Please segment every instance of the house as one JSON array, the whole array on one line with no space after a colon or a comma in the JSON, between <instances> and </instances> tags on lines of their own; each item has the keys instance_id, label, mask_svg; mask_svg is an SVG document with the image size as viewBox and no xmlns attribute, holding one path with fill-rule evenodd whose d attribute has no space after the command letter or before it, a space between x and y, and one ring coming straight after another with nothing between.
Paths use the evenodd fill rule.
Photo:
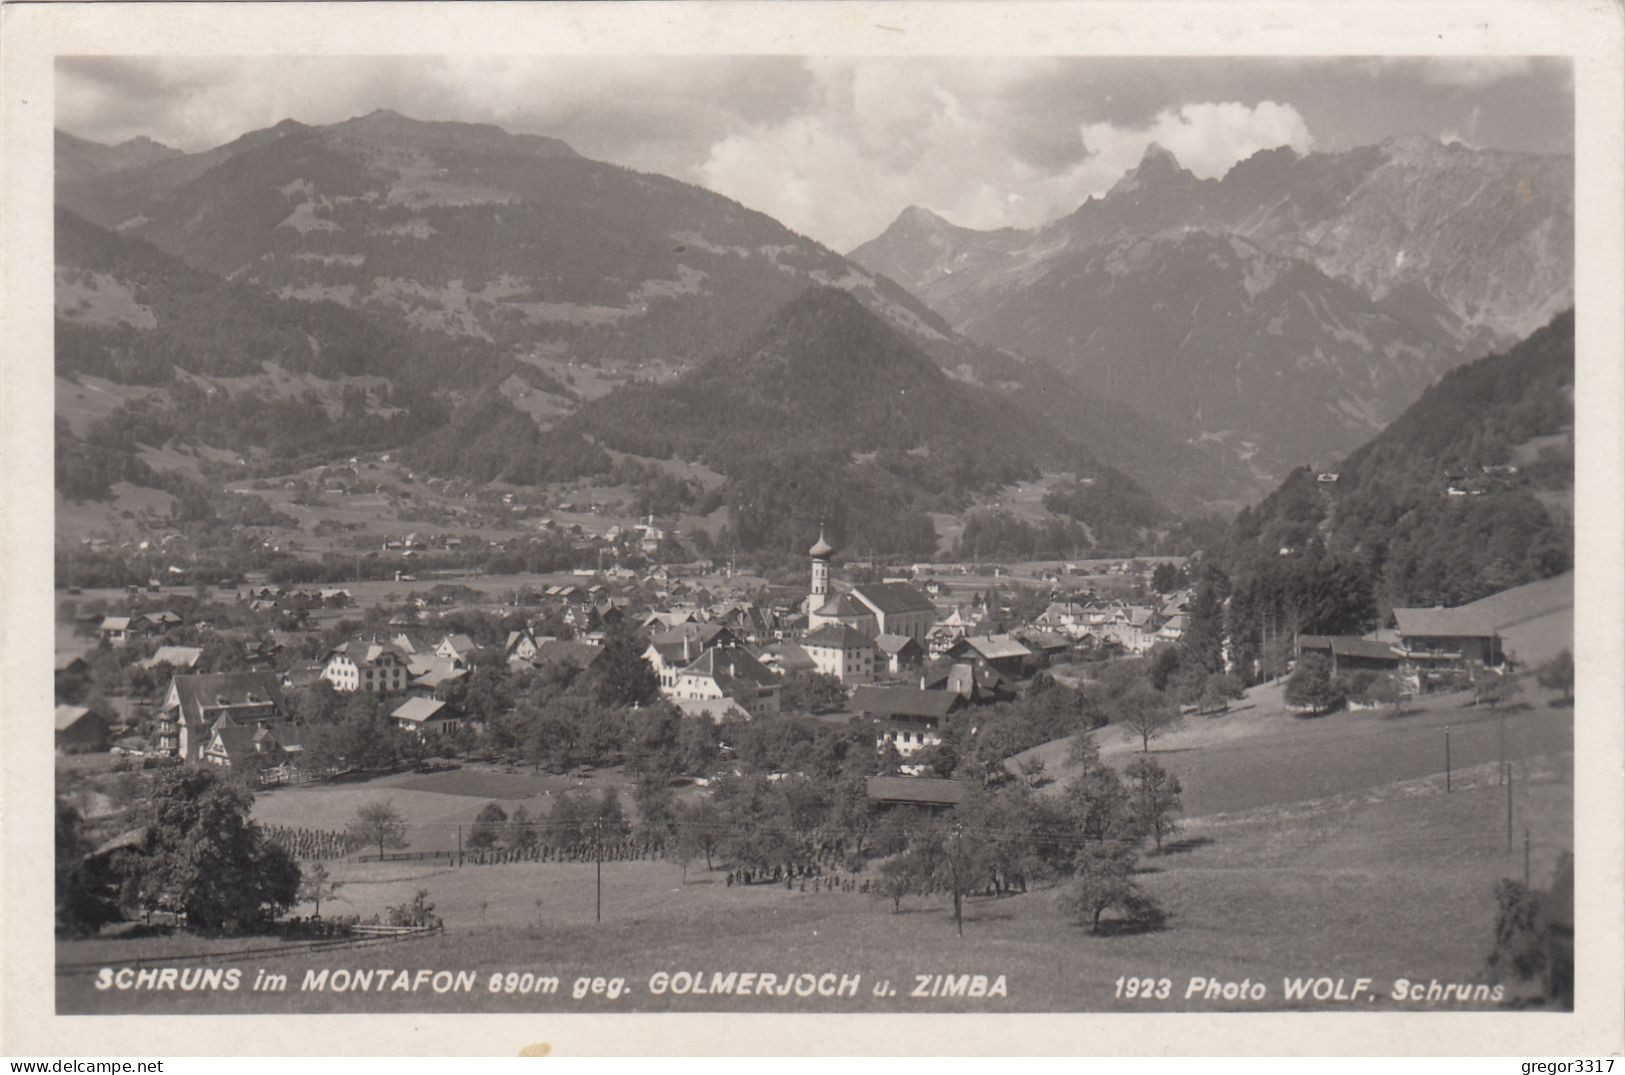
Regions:
<instances>
[{"instance_id":1,"label":"house","mask_svg":"<svg viewBox=\"0 0 1625 1075\"><path fill-rule=\"evenodd\" d=\"M1056 658L1064 655L1072 649L1072 642L1062 635L1032 628L1028 628L1013 633L1014 636L1035 653L1048 658Z\"/></svg>"},{"instance_id":2,"label":"house","mask_svg":"<svg viewBox=\"0 0 1625 1075\"><path fill-rule=\"evenodd\" d=\"M446 635L436 647L434 653L440 657L467 666L471 664L477 647L468 635L460 633Z\"/></svg>"},{"instance_id":3,"label":"house","mask_svg":"<svg viewBox=\"0 0 1625 1075\"><path fill-rule=\"evenodd\" d=\"M533 661L540 646L531 631L527 628L520 630L510 631L504 645L504 657L510 665L527 664Z\"/></svg>"},{"instance_id":4,"label":"house","mask_svg":"<svg viewBox=\"0 0 1625 1075\"><path fill-rule=\"evenodd\" d=\"M245 725L228 716L223 716L211 727L201 760L206 763L226 768L241 768L252 763L271 766L294 762L303 749L300 727L289 721L268 722Z\"/></svg>"},{"instance_id":5,"label":"house","mask_svg":"<svg viewBox=\"0 0 1625 1075\"><path fill-rule=\"evenodd\" d=\"M144 632L150 635L156 635L164 633L182 623L181 616L169 610L158 610L145 613L137 618L137 623Z\"/></svg>"},{"instance_id":6,"label":"house","mask_svg":"<svg viewBox=\"0 0 1625 1075\"><path fill-rule=\"evenodd\" d=\"M1471 607L1439 609L1397 608L1393 610L1400 650L1406 662L1414 667L1448 664L1475 664L1483 666L1497 666L1503 662L1500 637L1489 617Z\"/></svg>"},{"instance_id":7,"label":"house","mask_svg":"<svg viewBox=\"0 0 1625 1075\"><path fill-rule=\"evenodd\" d=\"M1014 678L1022 676L1028 662L1033 658L1033 651L1012 635L1008 634L965 636L948 648L947 655L957 662L966 662L983 667L1002 676Z\"/></svg>"},{"instance_id":8,"label":"house","mask_svg":"<svg viewBox=\"0 0 1625 1075\"><path fill-rule=\"evenodd\" d=\"M847 685L870 682L874 678L875 648L869 636L847 624L828 624L812 631L801 639L801 646L813 661L818 672L832 676Z\"/></svg>"},{"instance_id":9,"label":"house","mask_svg":"<svg viewBox=\"0 0 1625 1075\"><path fill-rule=\"evenodd\" d=\"M870 776L866 782L866 795L881 807L897 807L912 808L933 814L948 810L963 803L967 795L967 786L959 781L922 777Z\"/></svg>"},{"instance_id":10,"label":"house","mask_svg":"<svg viewBox=\"0 0 1625 1075\"><path fill-rule=\"evenodd\" d=\"M729 699L752 716L778 713L780 684L777 677L746 649L736 646L720 646L707 649L689 664L675 671L671 688L662 687L662 693L678 702Z\"/></svg>"},{"instance_id":11,"label":"house","mask_svg":"<svg viewBox=\"0 0 1625 1075\"><path fill-rule=\"evenodd\" d=\"M848 708L877 721L877 749L891 743L905 758L923 748L940 744L942 724L949 715L968 706L969 702L957 693L910 688L859 686L854 691Z\"/></svg>"},{"instance_id":12,"label":"house","mask_svg":"<svg viewBox=\"0 0 1625 1075\"><path fill-rule=\"evenodd\" d=\"M456 730L465 722L462 714L444 701L421 696L411 698L391 712L391 718L401 730L414 732L421 738Z\"/></svg>"},{"instance_id":13,"label":"house","mask_svg":"<svg viewBox=\"0 0 1625 1075\"><path fill-rule=\"evenodd\" d=\"M160 646L150 657L140 662L140 666L149 670L164 665L182 669L194 668L201 657L203 651L201 647L176 646Z\"/></svg>"},{"instance_id":14,"label":"house","mask_svg":"<svg viewBox=\"0 0 1625 1075\"><path fill-rule=\"evenodd\" d=\"M905 635L882 634L874 640L878 661L882 662L890 675L896 676L905 674L923 663L925 658L925 649L921 641L914 637Z\"/></svg>"},{"instance_id":15,"label":"house","mask_svg":"<svg viewBox=\"0 0 1625 1075\"><path fill-rule=\"evenodd\" d=\"M101 637L111 645L117 647L125 646L133 635L132 618L127 616L107 616L102 619L99 628Z\"/></svg>"},{"instance_id":16,"label":"house","mask_svg":"<svg viewBox=\"0 0 1625 1075\"><path fill-rule=\"evenodd\" d=\"M105 719L85 706L57 705L55 711L55 745L57 750L67 753L105 750L111 737L111 727Z\"/></svg>"},{"instance_id":17,"label":"house","mask_svg":"<svg viewBox=\"0 0 1625 1075\"><path fill-rule=\"evenodd\" d=\"M758 657L769 670L780 676L785 676L802 672L816 672L817 666L805 649L798 643L791 641L783 641L770 644L760 651Z\"/></svg>"},{"instance_id":18,"label":"house","mask_svg":"<svg viewBox=\"0 0 1625 1075\"><path fill-rule=\"evenodd\" d=\"M535 666L543 668L556 668L566 664L574 666L583 671L588 670L602 656L603 648L586 642L549 639L540 643L534 661Z\"/></svg>"},{"instance_id":19,"label":"house","mask_svg":"<svg viewBox=\"0 0 1625 1075\"><path fill-rule=\"evenodd\" d=\"M199 761L210 738L210 730L221 717L228 716L236 723L244 726L286 721L287 714L277 678L267 670L208 674L177 674L172 680L161 711L157 737L159 750L177 756L186 761Z\"/></svg>"},{"instance_id":20,"label":"house","mask_svg":"<svg viewBox=\"0 0 1625 1075\"><path fill-rule=\"evenodd\" d=\"M959 662L921 674L921 690L946 692L959 695L976 706L1012 700L1016 695L1003 676L990 668L967 662Z\"/></svg>"},{"instance_id":21,"label":"house","mask_svg":"<svg viewBox=\"0 0 1625 1075\"><path fill-rule=\"evenodd\" d=\"M391 643L355 640L334 649L327 655L322 678L330 682L335 690L343 692L362 690L378 693L402 690L407 686L408 670L406 655Z\"/></svg>"},{"instance_id":22,"label":"house","mask_svg":"<svg viewBox=\"0 0 1625 1075\"><path fill-rule=\"evenodd\" d=\"M1306 653L1320 653L1328 659L1333 675L1363 670L1392 671L1399 669L1402 658L1400 653L1389 643L1348 636L1326 636L1299 634L1295 641L1295 653L1300 657Z\"/></svg>"},{"instance_id":23,"label":"house","mask_svg":"<svg viewBox=\"0 0 1625 1075\"><path fill-rule=\"evenodd\" d=\"M730 630L722 625L706 623L686 623L678 627L653 633L643 655L655 673L663 690L674 686L676 670L691 662L707 649L722 645L736 645L737 640Z\"/></svg>"}]
</instances>

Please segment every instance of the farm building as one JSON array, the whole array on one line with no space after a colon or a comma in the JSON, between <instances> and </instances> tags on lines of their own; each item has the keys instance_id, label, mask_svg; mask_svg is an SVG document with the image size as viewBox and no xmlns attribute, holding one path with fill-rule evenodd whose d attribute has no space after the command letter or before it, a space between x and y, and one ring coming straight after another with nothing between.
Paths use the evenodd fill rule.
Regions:
<instances>
[{"instance_id":1,"label":"farm building","mask_svg":"<svg viewBox=\"0 0 1625 1075\"><path fill-rule=\"evenodd\" d=\"M58 705L55 712L55 749L66 752L93 751L105 748L110 737L110 728L106 720L86 707L78 706Z\"/></svg>"}]
</instances>

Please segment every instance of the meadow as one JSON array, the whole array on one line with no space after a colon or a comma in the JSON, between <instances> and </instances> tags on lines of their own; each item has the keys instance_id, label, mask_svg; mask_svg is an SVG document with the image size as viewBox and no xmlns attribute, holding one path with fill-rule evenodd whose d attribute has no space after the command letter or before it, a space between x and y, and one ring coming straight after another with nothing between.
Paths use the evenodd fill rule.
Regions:
<instances>
[{"instance_id":1,"label":"meadow","mask_svg":"<svg viewBox=\"0 0 1625 1075\"><path fill-rule=\"evenodd\" d=\"M1506 713L1508 756L1514 760L1512 850L1506 848L1508 790L1500 783L1499 716L1443 698L1406 717L1350 712L1308 722L1270 706L1266 689L1255 709L1231 714L1236 726L1196 725L1155 754L1186 781L1186 820L1164 853L1144 856L1137 881L1169 914L1160 930L1092 934L1067 912L1064 883L1004 897L973 896L965 905L963 938L957 937L947 896L906 898L900 913L872 894L729 885L722 873L656 861L606 862L602 872L602 923L596 921L599 876L592 863L534 863L458 868L441 862L332 863L339 913L373 914L426 890L446 924L445 934L382 949L267 958L260 963L297 983L287 993L97 993L85 975L58 976L58 1005L63 1012L729 1010L1066 1011L1441 1007L1492 1007L1492 1002L1395 1002L1388 994L1396 979L1492 984L1486 960L1493 942L1495 882L1523 874L1526 829L1532 880L1544 886L1573 833L1571 710L1542 703ZM434 842L490 799L532 810L575 783L569 778L465 770L318 789L288 789L260 797L255 815L282 824L339 824L362 801L388 796L412 819L414 845ZM861 992L853 997L651 993L651 975L676 972L861 974ZM299 991L305 969L400 967L475 971L473 993ZM1004 996L911 996L915 975L1004 975ZM1370 981L1355 1001L1287 999L1282 979L1321 977ZM1238 1001L1187 993L1194 977L1265 984L1263 996ZM492 974L558 977L558 995L490 993ZM1119 995L1118 978L1168 979L1169 999L1146 1001ZM60 959L127 958L138 948L98 949L105 941L63 941ZM582 977L624 978L624 994L569 994ZM1119 765L1132 753L1109 732L1102 753ZM1449 790L1443 772L1442 727L1453 729ZM595 791L613 778L605 774L581 788ZM875 996L881 981L897 988L896 995Z\"/></svg>"}]
</instances>

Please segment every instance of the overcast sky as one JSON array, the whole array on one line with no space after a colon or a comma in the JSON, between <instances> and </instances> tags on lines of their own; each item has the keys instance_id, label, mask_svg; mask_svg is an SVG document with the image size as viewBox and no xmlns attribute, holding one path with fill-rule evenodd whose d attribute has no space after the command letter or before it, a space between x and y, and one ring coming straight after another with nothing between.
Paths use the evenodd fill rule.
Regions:
<instances>
[{"instance_id":1,"label":"overcast sky","mask_svg":"<svg viewBox=\"0 0 1625 1075\"><path fill-rule=\"evenodd\" d=\"M924 205L967 227L1031 226L1069 212L1089 195L1103 192L1157 140L1199 176L1216 176L1256 150L1286 144L1300 151L1342 149L1409 132L1491 148L1569 153L1573 150L1572 75L1568 61L1520 59L1273 59L666 57L634 58L67 58L58 61L57 116L61 128L109 144L143 134L188 152L208 148L285 118L321 125L387 107L418 118L481 121L563 139L585 155L697 183L737 199L843 252L873 236L910 204Z\"/></svg>"}]
</instances>

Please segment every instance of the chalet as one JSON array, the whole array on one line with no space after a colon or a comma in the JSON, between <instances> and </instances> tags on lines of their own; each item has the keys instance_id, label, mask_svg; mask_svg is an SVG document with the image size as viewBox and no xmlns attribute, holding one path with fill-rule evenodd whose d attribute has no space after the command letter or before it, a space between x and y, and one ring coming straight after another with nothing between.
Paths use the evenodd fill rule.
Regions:
<instances>
[{"instance_id":1,"label":"chalet","mask_svg":"<svg viewBox=\"0 0 1625 1075\"><path fill-rule=\"evenodd\" d=\"M202 647L175 646L160 646L153 655L139 663L141 667L149 670L166 665L180 669L190 669L195 667L203 653Z\"/></svg>"},{"instance_id":2,"label":"chalet","mask_svg":"<svg viewBox=\"0 0 1625 1075\"><path fill-rule=\"evenodd\" d=\"M801 639L801 646L813 661L819 673L832 676L844 684L858 684L870 682L874 678L875 650L869 636L848 625L827 624L812 631Z\"/></svg>"},{"instance_id":3,"label":"chalet","mask_svg":"<svg viewBox=\"0 0 1625 1075\"><path fill-rule=\"evenodd\" d=\"M206 763L226 768L242 768L251 764L270 766L285 764L296 760L303 749L301 732L298 726L289 721L244 724L224 715L211 727L201 760Z\"/></svg>"},{"instance_id":4,"label":"chalet","mask_svg":"<svg viewBox=\"0 0 1625 1075\"><path fill-rule=\"evenodd\" d=\"M96 751L106 749L111 736L111 727L105 719L85 706L58 705L55 710L55 745L57 750L67 753Z\"/></svg>"},{"instance_id":5,"label":"chalet","mask_svg":"<svg viewBox=\"0 0 1625 1075\"><path fill-rule=\"evenodd\" d=\"M1011 634L967 636L950 646L946 654L957 663L968 663L1011 678L1020 677L1033 657L1033 651Z\"/></svg>"},{"instance_id":6,"label":"chalet","mask_svg":"<svg viewBox=\"0 0 1625 1075\"><path fill-rule=\"evenodd\" d=\"M443 701L425 697L413 697L391 712L391 718L401 730L414 732L421 738L456 730L462 726L464 719L461 713Z\"/></svg>"},{"instance_id":7,"label":"chalet","mask_svg":"<svg viewBox=\"0 0 1625 1075\"><path fill-rule=\"evenodd\" d=\"M942 726L948 715L970 705L965 698L956 693L912 688L895 688L859 686L854 691L848 708L877 721L877 749L891 743L905 758L923 748L940 744Z\"/></svg>"},{"instance_id":8,"label":"chalet","mask_svg":"<svg viewBox=\"0 0 1625 1075\"><path fill-rule=\"evenodd\" d=\"M132 617L126 616L107 616L102 619L99 628L102 639L106 641L112 646L119 647L126 645L135 632L132 626Z\"/></svg>"},{"instance_id":9,"label":"chalet","mask_svg":"<svg viewBox=\"0 0 1625 1075\"><path fill-rule=\"evenodd\" d=\"M1441 608L1427 609L1394 609L1398 647L1406 663L1414 667L1436 666L1442 664L1475 664L1483 666L1499 666L1503 661L1500 637L1489 618L1473 608Z\"/></svg>"},{"instance_id":10,"label":"chalet","mask_svg":"<svg viewBox=\"0 0 1625 1075\"><path fill-rule=\"evenodd\" d=\"M922 642L911 636L891 634L881 634L874 641L878 661L883 663L887 672L894 676L902 675L922 664L925 658L925 651Z\"/></svg>"},{"instance_id":11,"label":"chalet","mask_svg":"<svg viewBox=\"0 0 1625 1075\"><path fill-rule=\"evenodd\" d=\"M548 639L540 643L533 663L538 667L552 669L571 664L582 671L590 669L603 653L603 648L583 641Z\"/></svg>"},{"instance_id":12,"label":"chalet","mask_svg":"<svg viewBox=\"0 0 1625 1075\"><path fill-rule=\"evenodd\" d=\"M141 630L150 635L162 634L181 624L182 620L179 615L169 610L158 610L144 613L136 620Z\"/></svg>"},{"instance_id":13,"label":"chalet","mask_svg":"<svg viewBox=\"0 0 1625 1075\"><path fill-rule=\"evenodd\" d=\"M1067 638L1059 634L1032 628L1027 628L1011 633L1020 641L1036 654L1049 658L1056 658L1064 655L1072 649L1072 642Z\"/></svg>"},{"instance_id":14,"label":"chalet","mask_svg":"<svg viewBox=\"0 0 1625 1075\"><path fill-rule=\"evenodd\" d=\"M406 655L391 643L355 640L334 649L327 654L323 676L337 691L350 692L361 690L377 693L402 690L407 686L408 668Z\"/></svg>"},{"instance_id":15,"label":"chalet","mask_svg":"<svg viewBox=\"0 0 1625 1075\"><path fill-rule=\"evenodd\" d=\"M433 653L442 658L466 666L471 665L477 646L467 634L447 634L436 647Z\"/></svg>"},{"instance_id":16,"label":"chalet","mask_svg":"<svg viewBox=\"0 0 1625 1075\"><path fill-rule=\"evenodd\" d=\"M921 690L942 691L958 694L974 705L983 705L1012 700L1016 694L1006 679L998 673L986 667L967 662L958 662L923 673L921 677Z\"/></svg>"},{"instance_id":17,"label":"chalet","mask_svg":"<svg viewBox=\"0 0 1625 1075\"><path fill-rule=\"evenodd\" d=\"M199 761L209 738L209 730L221 717L230 717L235 724L246 725L286 721L287 715L279 685L274 674L264 671L177 675L173 678L161 712L157 735L159 750L187 761Z\"/></svg>"},{"instance_id":18,"label":"chalet","mask_svg":"<svg viewBox=\"0 0 1625 1075\"><path fill-rule=\"evenodd\" d=\"M663 690L675 686L675 674L677 669L690 663L711 647L736 645L738 641L730 629L720 624L706 623L686 623L678 627L653 633L643 655L660 681Z\"/></svg>"},{"instance_id":19,"label":"chalet","mask_svg":"<svg viewBox=\"0 0 1625 1075\"><path fill-rule=\"evenodd\" d=\"M504 645L504 655L509 664L527 664L534 660L540 645L531 631L527 628L520 630L510 631Z\"/></svg>"},{"instance_id":20,"label":"chalet","mask_svg":"<svg viewBox=\"0 0 1625 1075\"><path fill-rule=\"evenodd\" d=\"M1345 674L1360 670L1393 671L1399 668L1403 656L1389 643L1345 636L1327 636L1300 634L1295 641L1295 652L1300 657L1306 653L1319 653L1329 659L1332 674Z\"/></svg>"},{"instance_id":21,"label":"chalet","mask_svg":"<svg viewBox=\"0 0 1625 1075\"><path fill-rule=\"evenodd\" d=\"M767 646L759 653L759 658L769 670L780 676L817 671L817 665L801 645L793 641L780 641Z\"/></svg>"},{"instance_id":22,"label":"chalet","mask_svg":"<svg viewBox=\"0 0 1625 1075\"><path fill-rule=\"evenodd\" d=\"M866 796L882 808L911 808L930 813L936 813L952 809L965 801L968 791L967 785L959 781L922 777L872 776L866 780Z\"/></svg>"},{"instance_id":23,"label":"chalet","mask_svg":"<svg viewBox=\"0 0 1625 1075\"><path fill-rule=\"evenodd\" d=\"M692 662L676 671L670 688L662 688L662 693L676 701L729 699L753 716L778 713L780 684L777 677L746 649L735 645L708 648Z\"/></svg>"}]
</instances>

